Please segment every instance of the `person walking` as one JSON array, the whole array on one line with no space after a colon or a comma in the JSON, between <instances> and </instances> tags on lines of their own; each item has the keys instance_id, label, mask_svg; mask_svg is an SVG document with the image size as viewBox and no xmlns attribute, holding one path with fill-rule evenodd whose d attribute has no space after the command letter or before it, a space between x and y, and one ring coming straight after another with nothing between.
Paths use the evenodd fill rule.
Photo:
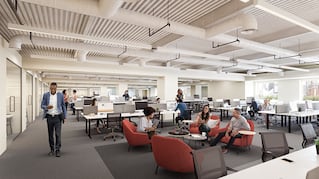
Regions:
<instances>
[{"instance_id":1,"label":"person walking","mask_svg":"<svg viewBox=\"0 0 319 179\"><path fill-rule=\"evenodd\" d=\"M47 155L53 156L55 151L55 153L56 157L60 157L61 139L61 134L62 124L65 121L67 112L66 111L63 94L59 92L55 91L57 90L57 84L53 81L50 85L50 91L44 94L43 97L41 104L41 107L44 111L44 119L47 119L47 124L49 141L50 151ZM55 132L55 143L54 141L54 137L53 135Z\"/></svg>"}]
</instances>

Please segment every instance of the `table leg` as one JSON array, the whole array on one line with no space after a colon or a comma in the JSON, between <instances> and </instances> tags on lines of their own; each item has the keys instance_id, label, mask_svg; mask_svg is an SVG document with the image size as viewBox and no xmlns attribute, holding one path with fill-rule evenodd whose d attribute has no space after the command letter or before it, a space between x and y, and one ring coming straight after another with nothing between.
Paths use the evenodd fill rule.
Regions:
<instances>
[{"instance_id":1,"label":"table leg","mask_svg":"<svg viewBox=\"0 0 319 179\"><path fill-rule=\"evenodd\" d=\"M85 128L86 132L87 133L88 133L87 124L88 121L85 117L86 123L86 130Z\"/></svg>"},{"instance_id":2,"label":"table leg","mask_svg":"<svg viewBox=\"0 0 319 179\"><path fill-rule=\"evenodd\" d=\"M76 116L77 121L79 121L79 110L76 110L77 113Z\"/></svg>"},{"instance_id":3,"label":"table leg","mask_svg":"<svg viewBox=\"0 0 319 179\"><path fill-rule=\"evenodd\" d=\"M88 135L91 140L91 120L89 120L89 128Z\"/></svg>"},{"instance_id":4,"label":"table leg","mask_svg":"<svg viewBox=\"0 0 319 179\"><path fill-rule=\"evenodd\" d=\"M161 127L162 129L163 127L163 114L160 114ZM174 124L174 120L173 118L173 122Z\"/></svg>"},{"instance_id":5,"label":"table leg","mask_svg":"<svg viewBox=\"0 0 319 179\"><path fill-rule=\"evenodd\" d=\"M288 133L291 133L291 116L289 116L288 119Z\"/></svg>"},{"instance_id":6,"label":"table leg","mask_svg":"<svg viewBox=\"0 0 319 179\"><path fill-rule=\"evenodd\" d=\"M283 124L284 116L281 115L281 127L283 127Z\"/></svg>"},{"instance_id":7,"label":"table leg","mask_svg":"<svg viewBox=\"0 0 319 179\"><path fill-rule=\"evenodd\" d=\"M269 129L269 114L267 114L266 117L266 128Z\"/></svg>"},{"instance_id":8,"label":"table leg","mask_svg":"<svg viewBox=\"0 0 319 179\"><path fill-rule=\"evenodd\" d=\"M223 111L224 110L220 109L220 119L222 122L223 115Z\"/></svg>"}]
</instances>

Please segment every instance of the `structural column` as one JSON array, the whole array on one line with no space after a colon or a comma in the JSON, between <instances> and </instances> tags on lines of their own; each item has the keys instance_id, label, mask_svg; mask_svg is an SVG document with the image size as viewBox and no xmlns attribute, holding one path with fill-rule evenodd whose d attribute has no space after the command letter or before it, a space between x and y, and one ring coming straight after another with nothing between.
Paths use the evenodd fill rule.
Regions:
<instances>
[{"instance_id":1,"label":"structural column","mask_svg":"<svg viewBox=\"0 0 319 179\"><path fill-rule=\"evenodd\" d=\"M118 85L118 89L117 93L120 97L121 96L123 95L125 90L128 90L128 84L126 83L119 83Z\"/></svg>"},{"instance_id":2,"label":"structural column","mask_svg":"<svg viewBox=\"0 0 319 179\"><path fill-rule=\"evenodd\" d=\"M161 98L161 100L165 100L167 101L171 100L175 100L175 97L177 93L178 85L178 76L174 74L169 74L162 77L158 78L157 83L157 96Z\"/></svg>"}]
</instances>

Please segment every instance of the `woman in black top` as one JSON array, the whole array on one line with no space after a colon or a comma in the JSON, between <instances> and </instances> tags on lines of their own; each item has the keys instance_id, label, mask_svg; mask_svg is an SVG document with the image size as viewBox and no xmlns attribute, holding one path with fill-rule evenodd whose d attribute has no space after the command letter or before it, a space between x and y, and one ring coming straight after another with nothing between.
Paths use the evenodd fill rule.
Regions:
<instances>
[{"instance_id":1,"label":"woman in black top","mask_svg":"<svg viewBox=\"0 0 319 179\"><path fill-rule=\"evenodd\" d=\"M176 102L178 103L183 102L183 91L180 89L178 89L176 97Z\"/></svg>"}]
</instances>

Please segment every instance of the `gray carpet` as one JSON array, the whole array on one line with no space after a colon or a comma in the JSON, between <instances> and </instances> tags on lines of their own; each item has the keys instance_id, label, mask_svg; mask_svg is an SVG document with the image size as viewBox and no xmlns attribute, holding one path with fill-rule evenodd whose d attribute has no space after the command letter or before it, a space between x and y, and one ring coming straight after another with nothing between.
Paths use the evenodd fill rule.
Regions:
<instances>
[{"instance_id":1,"label":"gray carpet","mask_svg":"<svg viewBox=\"0 0 319 179\"><path fill-rule=\"evenodd\" d=\"M127 150L128 146L125 142L124 144L107 145L95 147L105 164L109 169L115 179L121 179L132 178L147 179L151 178L160 179L177 179L175 178L191 179L195 178L193 174L184 174L173 172L171 172L161 168L160 167L159 172L156 176L155 173L156 164L153 155L149 147L146 146L133 148L133 150L129 152ZM233 148L230 152L224 155L225 159L226 165L232 168L239 169L237 168L243 169L261 162L260 158L261 154L261 147L252 146L250 150L237 149Z\"/></svg>"}]
</instances>

